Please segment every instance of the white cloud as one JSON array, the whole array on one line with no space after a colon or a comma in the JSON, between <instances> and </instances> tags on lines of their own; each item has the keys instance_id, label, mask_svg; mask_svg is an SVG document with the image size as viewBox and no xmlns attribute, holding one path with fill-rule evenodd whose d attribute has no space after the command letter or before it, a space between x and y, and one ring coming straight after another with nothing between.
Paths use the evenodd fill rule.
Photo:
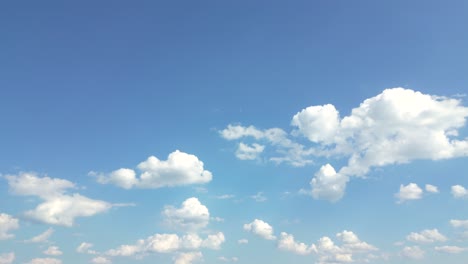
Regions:
<instances>
[{"instance_id":1,"label":"white cloud","mask_svg":"<svg viewBox=\"0 0 468 264\"><path fill-rule=\"evenodd\" d=\"M201 260L203 257L202 253L200 252L189 252L185 253L181 253L177 254L178 255L174 257L174 264L190 264L197 261Z\"/></svg>"},{"instance_id":2,"label":"white cloud","mask_svg":"<svg viewBox=\"0 0 468 264\"><path fill-rule=\"evenodd\" d=\"M231 199L235 197L235 195L227 194L222 195L216 196L217 199L225 200L226 199Z\"/></svg>"},{"instance_id":3,"label":"white cloud","mask_svg":"<svg viewBox=\"0 0 468 264\"><path fill-rule=\"evenodd\" d=\"M203 184L212 181L212 175L210 171L204 169L204 164L194 155L188 154L177 150L169 154L168 158L165 162L151 155L147 160L140 163L137 167L141 173L138 178L136 172L131 169L122 168L107 174L101 174L91 171L89 175L96 176L99 183L106 184L112 184L126 189L135 188L153 188L170 187L194 184Z\"/></svg>"},{"instance_id":4,"label":"white cloud","mask_svg":"<svg viewBox=\"0 0 468 264\"><path fill-rule=\"evenodd\" d=\"M100 256L96 257L91 260L91 263L98 264L108 264L112 263L110 259Z\"/></svg>"},{"instance_id":5,"label":"white cloud","mask_svg":"<svg viewBox=\"0 0 468 264\"><path fill-rule=\"evenodd\" d=\"M317 251L315 245L313 245L309 246L305 244L300 242L296 242L293 235L288 234L284 232L281 232L280 237L278 241L278 248L285 251L289 251L299 255L306 255Z\"/></svg>"},{"instance_id":6,"label":"white cloud","mask_svg":"<svg viewBox=\"0 0 468 264\"><path fill-rule=\"evenodd\" d=\"M50 246L48 249L43 252L44 254L54 256L58 256L63 254L57 246Z\"/></svg>"},{"instance_id":7,"label":"white cloud","mask_svg":"<svg viewBox=\"0 0 468 264\"><path fill-rule=\"evenodd\" d=\"M468 229L468 220L459 220L453 219L455 220L450 220L450 224L454 227L457 228L461 227L462 228Z\"/></svg>"},{"instance_id":8,"label":"white cloud","mask_svg":"<svg viewBox=\"0 0 468 264\"><path fill-rule=\"evenodd\" d=\"M305 149L304 145L294 142L288 138L288 134L283 130L279 128L273 128L264 130L260 130L252 126L246 127L239 125L229 125L225 130L220 131L220 135L227 140L237 140L243 138L250 137L256 140L262 141L271 145L277 150L267 159L276 163L287 163L293 166L303 166L312 162L309 157L313 151L309 149ZM263 153L263 149L262 151L258 153L258 154ZM259 151L260 148L256 147ZM264 147L264 145L258 145ZM239 147L237 151L239 153Z\"/></svg>"},{"instance_id":9,"label":"white cloud","mask_svg":"<svg viewBox=\"0 0 468 264\"><path fill-rule=\"evenodd\" d=\"M32 259L28 264L62 264L62 261L60 259L52 258L34 258L36 259Z\"/></svg>"},{"instance_id":10,"label":"white cloud","mask_svg":"<svg viewBox=\"0 0 468 264\"><path fill-rule=\"evenodd\" d=\"M34 210L25 211L25 216L44 223L65 226L72 226L76 217L87 217L104 212L111 208L111 204L104 201L94 200L76 193L71 195L66 194L66 189L75 188L74 184L66 180L46 177L39 177L33 173L22 173L18 175L10 175L6 176L11 192L18 195L27 195L38 196L44 201L37 206Z\"/></svg>"},{"instance_id":11,"label":"white cloud","mask_svg":"<svg viewBox=\"0 0 468 264\"><path fill-rule=\"evenodd\" d=\"M238 244L248 244L249 240L248 242L248 239L239 239L238 242Z\"/></svg>"},{"instance_id":12,"label":"white cloud","mask_svg":"<svg viewBox=\"0 0 468 264\"><path fill-rule=\"evenodd\" d=\"M207 226L209 222L210 216L209 210L205 205L201 204L197 198L193 197L189 198L183 202L180 208L176 208L172 206L166 206L162 213L165 217L165 221L169 226L177 229L188 230L196 230Z\"/></svg>"},{"instance_id":13,"label":"white cloud","mask_svg":"<svg viewBox=\"0 0 468 264\"><path fill-rule=\"evenodd\" d=\"M333 202L337 201L343 197L345 191L346 185L349 179L348 177L342 174L336 172L334 168L329 164L325 164L327 165L322 166L318 172L314 176L310 183L312 187L312 196L316 199L322 199L327 200Z\"/></svg>"},{"instance_id":14,"label":"white cloud","mask_svg":"<svg viewBox=\"0 0 468 264\"><path fill-rule=\"evenodd\" d=\"M30 239L25 241L25 242L30 243L38 243L47 242L48 238L54 233L54 229L50 228L48 229L42 233Z\"/></svg>"},{"instance_id":15,"label":"white cloud","mask_svg":"<svg viewBox=\"0 0 468 264\"><path fill-rule=\"evenodd\" d=\"M4 240L9 239L14 237L14 235L9 233L11 232L11 231L19 228L19 223L18 219L15 218L10 215L4 213L0 213L0 240Z\"/></svg>"},{"instance_id":16,"label":"white cloud","mask_svg":"<svg viewBox=\"0 0 468 264\"><path fill-rule=\"evenodd\" d=\"M77 247L76 251L79 253L94 254L96 254L96 251L92 250L93 244L85 242L83 242Z\"/></svg>"},{"instance_id":17,"label":"white cloud","mask_svg":"<svg viewBox=\"0 0 468 264\"><path fill-rule=\"evenodd\" d=\"M249 196L257 202L263 202L267 201L267 199L264 195L263 192L259 192L256 194L251 196Z\"/></svg>"},{"instance_id":18,"label":"white cloud","mask_svg":"<svg viewBox=\"0 0 468 264\"><path fill-rule=\"evenodd\" d=\"M248 224L244 224L243 228L247 231L251 232L264 238L264 239L271 240L275 240L276 238L273 234L273 227L266 222L262 221L264 220L255 219L254 221Z\"/></svg>"},{"instance_id":19,"label":"white cloud","mask_svg":"<svg viewBox=\"0 0 468 264\"><path fill-rule=\"evenodd\" d=\"M236 152L236 157L241 160L253 160L257 159L260 154L264 151L265 146L255 143L251 145L245 144L241 142L240 141L238 148Z\"/></svg>"},{"instance_id":20,"label":"white cloud","mask_svg":"<svg viewBox=\"0 0 468 264\"><path fill-rule=\"evenodd\" d=\"M414 183L411 183L405 186L404 185L400 185L400 189L398 193L395 194L395 196L398 200L398 203L402 203L408 200L414 200L421 199L422 197L423 191L418 185Z\"/></svg>"},{"instance_id":21,"label":"white cloud","mask_svg":"<svg viewBox=\"0 0 468 264\"><path fill-rule=\"evenodd\" d=\"M467 248L463 248L456 246L439 246L441 247L437 247L433 248L437 251L452 254L457 254L463 252L467 250Z\"/></svg>"},{"instance_id":22,"label":"white cloud","mask_svg":"<svg viewBox=\"0 0 468 264\"><path fill-rule=\"evenodd\" d=\"M303 135L310 140L310 147L306 147L290 139L289 134L278 128L259 130L252 126L247 127L230 125L219 133L227 140L238 140L245 137L250 137L257 141L265 141L273 147L273 151L283 154L276 161L288 161L297 166L311 163L313 157L344 158L348 160L346 165L339 170L337 174L343 177L364 176L373 168L396 164L408 163L414 160L437 160L468 156L468 139L458 139L458 130L464 127L468 116L468 108L461 105L461 100L426 94L408 89L400 88L394 88L385 90L376 96L366 99L347 116L341 118L334 105L311 106L299 111L292 119L291 124L297 129L292 131L292 135Z\"/></svg>"},{"instance_id":23,"label":"white cloud","mask_svg":"<svg viewBox=\"0 0 468 264\"><path fill-rule=\"evenodd\" d=\"M239 259L236 257L232 257L230 258L223 256L217 258L219 259L219 260L223 262L237 262Z\"/></svg>"},{"instance_id":24,"label":"white cloud","mask_svg":"<svg viewBox=\"0 0 468 264\"><path fill-rule=\"evenodd\" d=\"M416 246L406 246L401 250L400 255L407 258L412 259L420 259L424 258L425 252L420 247Z\"/></svg>"},{"instance_id":25,"label":"white cloud","mask_svg":"<svg viewBox=\"0 0 468 264\"><path fill-rule=\"evenodd\" d=\"M451 187L451 192L454 198L460 199L463 198L468 198L468 190L463 187L464 186L459 185L455 185Z\"/></svg>"},{"instance_id":26,"label":"white cloud","mask_svg":"<svg viewBox=\"0 0 468 264\"><path fill-rule=\"evenodd\" d=\"M204 239L200 238L196 233L190 233L181 237L176 234L156 234L145 239L141 239L132 245L121 245L115 249L111 249L106 252L106 255L111 256L130 256L141 255L152 252L161 253L174 253L183 250L196 250L202 248L214 249L215 250L220 249L221 244L225 241L224 235L221 231L215 234L209 235Z\"/></svg>"},{"instance_id":27,"label":"white cloud","mask_svg":"<svg viewBox=\"0 0 468 264\"><path fill-rule=\"evenodd\" d=\"M37 196L46 199L56 197L62 195L68 189L75 188L75 184L67 180L55 178L46 177L39 177L34 173L21 173L18 175L8 175L5 177L8 182L10 190L13 194L27 196Z\"/></svg>"},{"instance_id":28,"label":"white cloud","mask_svg":"<svg viewBox=\"0 0 468 264\"><path fill-rule=\"evenodd\" d=\"M426 184L425 186L425 190L430 193L439 193L438 187L430 184Z\"/></svg>"},{"instance_id":29,"label":"white cloud","mask_svg":"<svg viewBox=\"0 0 468 264\"><path fill-rule=\"evenodd\" d=\"M15 259L15 254L12 252L8 253L6 253L0 254L0 264L12 264Z\"/></svg>"},{"instance_id":30,"label":"white cloud","mask_svg":"<svg viewBox=\"0 0 468 264\"><path fill-rule=\"evenodd\" d=\"M69 227L73 226L75 218L80 217L87 217L104 212L111 208L113 206L105 201L95 200L77 194L71 195L63 195L51 198L40 204L33 210L24 212L26 216L44 223L65 226Z\"/></svg>"},{"instance_id":31,"label":"white cloud","mask_svg":"<svg viewBox=\"0 0 468 264\"><path fill-rule=\"evenodd\" d=\"M436 229L427 229L425 230L424 230L419 233L412 232L405 238L409 241L417 243L426 243L443 242L447 240L447 238L443 235Z\"/></svg>"},{"instance_id":32,"label":"white cloud","mask_svg":"<svg viewBox=\"0 0 468 264\"><path fill-rule=\"evenodd\" d=\"M352 252L365 252L378 250L376 247L360 240L356 234L355 234L351 231L344 230L343 232L335 234L343 243L342 247L346 250L350 250Z\"/></svg>"}]
</instances>

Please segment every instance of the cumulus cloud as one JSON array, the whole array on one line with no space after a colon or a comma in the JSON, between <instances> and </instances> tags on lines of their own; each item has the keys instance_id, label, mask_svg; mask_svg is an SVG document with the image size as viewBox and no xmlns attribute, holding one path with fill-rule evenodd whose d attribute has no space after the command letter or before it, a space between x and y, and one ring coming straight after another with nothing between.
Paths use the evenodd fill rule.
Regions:
<instances>
[{"instance_id":1,"label":"cumulus cloud","mask_svg":"<svg viewBox=\"0 0 468 264\"><path fill-rule=\"evenodd\" d=\"M28 264L62 264L62 261L60 259L52 258L35 258L28 262Z\"/></svg>"},{"instance_id":2,"label":"cumulus cloud","mask_svg":"<svg viewBox=\"0 0 468 264\"><path fill-rule=\"evenodd\" d=\"M210 218L210 214L208 208L199 201L196 197L192 197L185 200L182 204L180 208L176 208L172 206L166 206L162 213L165 218L165 222L171 227L176 229L187 230L196 230L207 226L209 222Z\"/></svg>"},{"instance_id":3,"label":"cumulus cloud","mask_svg":"<svg viewBox=\"0 0 468 264\"><path fill-rule=\"evenodd\" d=\"M15 254L12 252L8 253L6 253L0 254L0 264L12 264L15 259Z\"/></svg>"},{"instance_id":4,"label":"cumulus cloud","mask_svg":"<svg viewBox=\"0 0 468 264\"><path fill-rule=\"evenodd\" d=\"M312 162L313 157L327 157L346 158L348 163L336 173L345 177L363 177L373 168L396 164L408 163L414 160L437 160L468 156L468 140L459 138L458 131L465 126L468 115L468 107L464 107L459 99L430 95L404 88L392 88L365 100L347 116L341 117L337 109L331 104L307 107L292 117L291 125L296 128L289 134L278 128L260 130L252 126L229 125L226 129L220 131L221 136L228 140L237 140L248 137L256 141L262 141L270 144L277 153L281 151L282 157L278 160L301 160L294 165L305 165ZM310 146L305 147L290 136L302 135L310 141ZM293 146L294 151L285 151L285 146Z\"/></svg>"},{"instance_id":5,"label":"cumulus cloud","mask_svg":"<svg viewBox=\"0 0 468 264\"><path fill-rule=\"evenodd\" d=\"M236 157L241 160L254 160L258 158L259 154L263 152L265 146L255 143L251 145L245 144L241 142L240 141L238 148L236 152Z\"/></svg>"},{"instance_id":6,"label":"cumulus cloud","mask_svg":"<svg viewBox=\"0 0 468 264\"><path fill-rule=\"evenodd\" d=\"M463 252L467 250L467 248L464 248L456 246L439 246L441 247L437 247L433 248L437 251L452 254L457 254Z\"/></svg>"},{"instance_id":7,"label":"cumulus cloud","mask_svg":"<svg viewBox=\"0 0 468 264\"><path fill-rule=\"evenodd\" d=\"M309 246L301 242L296 242L293 235L283 232L281 232L280 237L278 241L278 248L285 251L289 251L299 255L305 255L309 254L313 252L317 252L315 245L313 245Z\"/></svg>"},{"instance_id":8,"label":"cumulus cloud","mask_svg":"<svg viewBox=\"0 0 468 264\"><path fill-rule=\"evenodd\" d=\"M343 232L339 233L336 234L337 238L343 242L342 248L343 248L352 252L365 252L378 250L376 247L360 240L356 234L351 231L344 230Z\"/></svg>"},{"instance_id":9,"label":"cumulus cloud","mask_svg":"<svg viewBox=\"0 0 468 264\"><path fill-rule=\"evenodd\" d=\"M459 220L453 219L448 222L452 225L450 226L452 226L456 228L463 228L468 229L468 220Z\"/></svg>"},{"instance_id":10,"label":"cumulus cloud","mask_svg":"<svg viewBox=\"0 0 468 264\"><path fill-rule=\"evenodd\" d=\"M415 183L411 183L405 186L400 184L400 189L398 193L395 194L395 196L398 200L397 203L402 203L408 200L414 200L421 199L423 194L423 190L416 184Z\"/></svg>"},{"instance_id":11,"label":"cumulus cloud","mask_svg":"<svg viewBox=\"0 0 468 264\"><path fill-rule=\"evenodd\" d=\"M14 237L14 235L10 233L11 231L19 228L19 223L18 219L15 218L10 215L4 213L0 213L0 240L4 240L9 239Z\"/></svg>"},{"instance_id":12,"label":"cumulus cloud","mask_svg":"<svg viewBox=\"0 0 468 264\"><path fill-rule=\"evenodd\" d=\"M100 256L96 257L91 260L91 263L98 264L108 264L112 263L110 259Z\"/></svg>"},{"instance_id":13,"label":"cumulus cloud","mask_svg":"<svg viewBox=\"0 0 468 264\"><path fill-rule=\"evenodd\" d=\"M45 255L58 256L63 254L57 246L51 246L49 247L43 252Z\"/></svg>"},{"instance_id":14,"label":"cumulus cloud","mask_svg":"<svg viewBox=\"0 0 468 264\"><path fill-rule=\"evenodd\" d=\"M255 219L253 222L246 224L243 225L244 230L251 232L268 240L275 240L276 238L273 234L273 227L266 222L262 221L264 220Z\"/></svg>"},{"instance_id":15,"label":"cumulus cloud","mask_svg":"<svg viewBox=\"0 0 468 264\"><path fill-rule=\"evenodd\" d=\"M314 176L310 183L312 188L311 195L316 199L322 199L330 201L335 202L342 198L345 192L346 185L349 179L348 177L342 174L336 172L334 168L329 164L325 164L327 165L322 166L318 172Z\"/></svg>"},{"instance_id":16,"label":"cumulus cloud","mask_svg":"<svg viewBox=\"0 0 468 264\"><path fill-rule=\"evenodd\" d=\"M76 193L71 195L66 193L67 189L75 188L74 184L66 180L46 177L40 177L33 173L21 173L18 175L7 175L6 178L8 181L11 192L18 195L31 196L39 196L43 201L33 210L25 211L25 216L44 223L71 227L77 217L87 217L104 212L113 207L110 203L98 200L94 200Z\"/></svg>"},{"instance_id":17,"label":"cumulus cloud","mask_svg":"<svg viewBox=\"0 0 468 264\"><path fill-rule=\"evenodd\" d=\"M90 175L97 177L97 181L102 184L112 184L126 189L135 188L153 188L170 187L194 184L203 184L212 181L212 173L204 168L204 163L198 159L195 155L189 154L177 150L169 154L167 160L160 160L154 156L150 156L147 160L138 164L137 168L140 172L139 177L133 169L122 168L107 174L90 172Z\"/></svg>"},{"instance_id":18,"label":"cumulus cloud","mask_svg":"<svg viewBox=\"0 0 468 264\"><path fill-rule=\"evenodd\" d=\"M25 242L30 243L38 243L47 242L47 241L52 234L54 233L54 229L52 228L50 228L48 229L42 233L30 239L25 241Z\"/></svg>"},{"instance_id":19,"label":"cumulus cloud","mask_svg":"<svg viewBox=\"0 0 468 264\"><path fill-rule=\"evenodd\" d=\"M413 259L420 259L424 258L425 252L426 251L422 250L419 246L406 246L401 250L400 255L406 258Z\"/></svg>"},{"instance_id":20,"label":"cumulus cloud","mask_svg":"<svg viewBox=\"0 0 468 264\"><path fill-rule=\"evenodd\" d=\"M418 233L412 232L406 237L407 240L416 243L426 243L443 242L447 240L447 238L443 235L436 229L427 229Z\"/></svg>"},{"instance_id":21,"label":"cumulus cloud","mask_svg":"<svg viewBox=\"0 0 468 264\"><path fill-rule=\"evenodd\" d=\"M430 193L439 193L438 187L430 184L426 184L425 186L425 190Z\"/></svg>"},{"instance_id":22,"label":"cumulus cloud","mask_svg":"<svg viewBox=\"0 0 468 264\"><path fill-rule=\"evenodd\" d=\"M76 249L77 252L80 253L92 254L96 254L97 252L91 249L93 246L93 244L85 242L82 242Z\"/></svg>"},{"instance_id":23,"label":"cumulus cloud","mask_svg":"<svg viewBox=\"0 0 468 264\"><path fill-rule=\"evenodd\" d=\"M464 186L459 185L455 185L451 187L451 192L454 198L458 199L467 198L468 198L468 190L463 187Z\"/></svg>"},{"instance_id":24,"label":"cumulus cloud","mask_svg":"<svg viewBox=\"0 0 468 264\"><path fill-rule=\"evenodd\" d=\"M174 264L190 264L200 260L204 257L203 256L201 252L188 252L184 253L181 253L177 254L174 258Z\"/></svg>"},{"instance_id":25,"label":"cumulus cloud","mask_svg":"<svg viewBox=\"0 0 468 264\"><path fill-rule=\"evenodd\" d=\"M218 232L218 233L209 235L204 239L200 238L196 233L190 233L181 237L176 234L156 234L145 239L141 239L132 245L122 245L114 249L107 250L105 254L109 256L129 256L142 255L146 253L174 253L181 250L197 250L203 248L213 249L215 250L220 249L220 246L225 242L225 238L223 232Z\"/></svg>"}]
</instances>

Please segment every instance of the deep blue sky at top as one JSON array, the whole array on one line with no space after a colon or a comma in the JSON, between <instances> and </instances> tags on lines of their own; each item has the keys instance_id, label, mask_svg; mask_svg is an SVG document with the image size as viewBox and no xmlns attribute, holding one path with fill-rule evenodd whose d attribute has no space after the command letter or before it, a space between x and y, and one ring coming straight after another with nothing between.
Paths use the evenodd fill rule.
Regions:
<instances>
[{"instance_id":1,"label":"deep blue sky at top","mask_svg":"<svg viewBox=\"0 0 468 264\"><path fill-rule=\"evenodd\" d=\"M0 117L2 129L0 145L8 153L3 153L0 166L3 172L19 167L28 170L48 171L56 169L45 163L52 161L70 169L88 165L80 173L96 167L114 168L116 163L135 164L151 153L162 158L178 147L188 152L194 152L205 161L199 147L209 148L209 141L218 140L215 129L221 129L230 122L255 123L258 127L288 126L292 115L308 105L334 103L344 115L363 100L389 87L404 86L429 93L450 95L466 90L468 50L467 17L467 1L449 1L442 4L438 1L137 1L130 4L126 1L14 1L0 4ZM47 155L47 162L36 158Z\"/></svg>"}]
</instances>

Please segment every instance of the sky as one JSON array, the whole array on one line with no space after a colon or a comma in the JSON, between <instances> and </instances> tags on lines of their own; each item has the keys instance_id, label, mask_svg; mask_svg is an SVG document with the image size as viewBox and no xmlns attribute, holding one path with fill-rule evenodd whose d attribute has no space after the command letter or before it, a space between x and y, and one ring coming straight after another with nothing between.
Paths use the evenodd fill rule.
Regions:
<instances>
[{"instance_id":1,"label":"sky","mask_svg":"<svg viewBox=\"0 0 468 264\"><path fill-rule=\"evenodd\" d=\"M337 264L348 263L442 263L463 264L468 257L468 97L468 2L461 0L445 1L348 1L225 1L7 1L0 3L0 264L137 263L207 263Z\"/></svg>"}]
</instances>

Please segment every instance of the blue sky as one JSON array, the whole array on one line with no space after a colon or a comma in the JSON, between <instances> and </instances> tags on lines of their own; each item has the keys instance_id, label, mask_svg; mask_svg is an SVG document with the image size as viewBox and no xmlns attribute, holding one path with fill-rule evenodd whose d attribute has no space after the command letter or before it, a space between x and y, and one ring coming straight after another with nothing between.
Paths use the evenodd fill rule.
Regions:
<instances>
[{"instance_id":1,"label":"blue sky","mask_svg":"<svg viewBox=\"0 0 468 264\"><path fill-rule=\"evenodd\" d=\"M240 263L287 263L464 263L468 256L468 178L466 174L468 150L468 101L467 1L358 1L142 1L14 2L0 4L0 150L0 264L115 263Z\"/></svg>"}]
</instances>

